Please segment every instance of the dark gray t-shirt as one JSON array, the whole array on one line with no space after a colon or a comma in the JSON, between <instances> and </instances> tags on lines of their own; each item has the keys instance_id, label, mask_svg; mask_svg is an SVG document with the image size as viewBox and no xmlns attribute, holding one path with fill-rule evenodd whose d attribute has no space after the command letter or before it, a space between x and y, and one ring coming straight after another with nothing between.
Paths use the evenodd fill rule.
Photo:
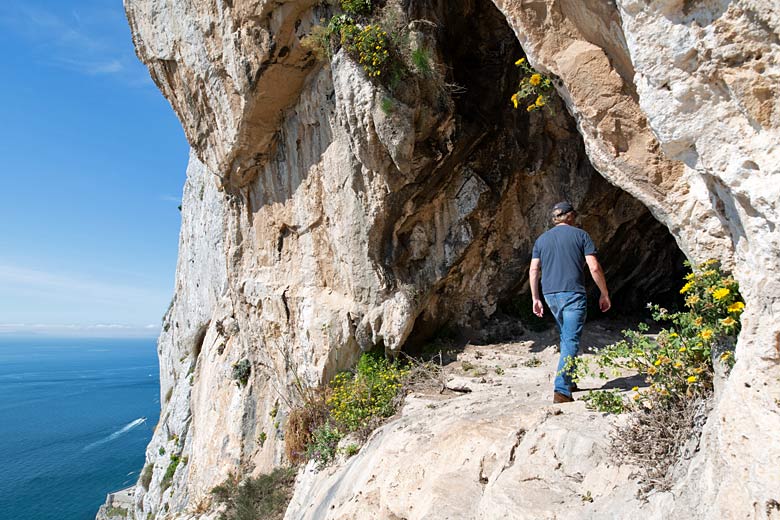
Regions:
<instances>
[{"instance_id":1,"label":"dark gray t-shirt","mask_svg":"<svg viewBox=\"0 0 780 520\"><path fill-rule=\"evenodd\" d=\"M542 294L547 294L566 291L585 293L583 275L586 255L596 255L597 251L593 242L588 233L579 228L568 225L557 225L540 236L534 244L532 258L540 258L542 274Z\"/></svg>"}]
</instances>

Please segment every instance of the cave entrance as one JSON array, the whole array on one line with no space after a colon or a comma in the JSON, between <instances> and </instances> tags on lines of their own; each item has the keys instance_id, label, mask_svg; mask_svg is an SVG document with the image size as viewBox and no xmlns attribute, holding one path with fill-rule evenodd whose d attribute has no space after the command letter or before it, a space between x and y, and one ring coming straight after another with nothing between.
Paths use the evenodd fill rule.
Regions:
<instances>
[{"instance_id":1,"label":"cave entrance","mask_svg":"<svg viewBox=\"0 0 780 520\"><path fill-rule=\"evenodd\" d=\"M520 70L513 64L525 54L503 14L488 0L409 2L409 18L428 19L438 27L439 52L448 72L447 82L459 87L452 97L455 106L457 130L456 150L466 150L463 161L446 173L462 184L464 171L478 178L486 188L480 196L480 209L467 218L474 239L458 262L431 288L432 296L418 317L404 349L413 352L439 334L456 335L469 339L479 336L487 321L503 316L520 322L532 320L528 273L534 239L550 227L549 210L558 200L572 201L579 214L578 224L590 234L599 249L599 257L606 275L614 306L608 317L647 317L646 304L652 302L675 308L681 305L677 289L684 273L684 257L671 234L637 199L606 181L590 164L582 137L561 99L554 94L546 110L513 109L510 99L519 84ZM411 263L397 272L397 278L414 280L418 265ZM589 304L597 306L598 292L590 279ZM597 311L588 313L594 318L605 319Z\"/></svg>"}]
</instances>

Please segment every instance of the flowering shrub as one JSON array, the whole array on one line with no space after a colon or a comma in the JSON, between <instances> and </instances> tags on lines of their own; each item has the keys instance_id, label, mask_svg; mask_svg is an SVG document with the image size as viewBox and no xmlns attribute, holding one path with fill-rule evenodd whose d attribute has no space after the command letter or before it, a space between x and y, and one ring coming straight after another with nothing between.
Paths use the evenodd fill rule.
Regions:
<instances>
[{"instance_id":1,"label":"flowering shrub","mask_svg":"<svg viewBox=\"0 0 780 520\"><path fill-rule=\"evenodd\" d=\"M352 14L360 15L361 14L369 14L372 9L372 4L371 0L341 0L340 4L342 9L346 12Z\"/></svg>"},{"instance_id":2,"label":"flowering shrub","mask_svg":"<svg viewBox=\"0 0 780 520\"><path fill-rule=\"evenodd\" d=\"M520 68L523 74L518 87L518 91L511 96L511 100L515 109L519 108L521 101L530 98L532 102L526 106L526 111L530 112L546 106L551 110L549 103L551 94L553 90L553 84L549 77L538 72L530 66L525 58L521 58L515 62L516 66Z\"/></svg>"},{"instance_id":3,"label":"flowering shrub","mask_svg":"<svg viewBox=\"0 0 780 520\"><path fill-rule=\"evenodd\" d=\"M745 306L740 298L736 281L730 277L725 277L715 262L711 260L701 265L686 276L686 282L679 292L685 296L686 311L674 313L656 305L650 305L655 321L670 323L669 327L662 329L654 340L647 336L648 326L640 323L636 331L630 330L623 331L625 339L600 351L597 357L600 377L605 378L611 373L617 375L623 370L634 370L646 375L648 390L640 392L635 388L634 400L651 406L647 399L677 400L709 395L712 389L712 349L716 342L732 343L740 329L740 316ZM719 358L731 366L734 360L731 350L726 350Z\"/></svg>"},{"instance_id":4,"label":"flowering shrub","mask_svg":"<svg viewBox=\"0 0 780 520\"><path fill-rule=\"evenodd\" d=\"M394 413L393 401L403 382L408 373L407 369L400 368L397 364L388 362L385 358L375 357L365 353L360 359L354 374L347 372L337 374L331 382L333 391L326 402L330 408L333 419L347 431L354 431L366 425L369 420L374 417L388 417Z\"/></svg>"},{"instance_id":5,"label":"flowering shrub","mask_svg":"<svg viewBox=\"0 0 780 520\"><path fill-rule=\"evenodd\" d=\"M319 467L323 467L335 457L339 441L348 433L355 432L365 434L377 425L379 419L393 415L400 401L398 397L404 382L409 378L410 370L379 356L363 353L354 371L337 374L328 385L317 390L304 392L304 403L290 411L285 438L286 453L292 462L300 462L305 456L317 461Z\"/></svg>"},{"instance_id":6,"label":"flowering shrub","mask_svg":"<svg viewBox=\"0 0 780 520\"><path fill-rule=\"evenodd\" d=\"M368 25L362 28L355 25L344 25L341 29L341 43L348 53L361 64L369 77L375 77L380 76L389 60L389 41L387 32L377 25Z\"/></svg>"},{"instance_id":7,"label":"flowering shrub","mask_svg":"<svg viewBox=\"0 0 780 520\"><path fill-rule=\"evenodd\" d=\"M740 316L745 306L740 297L737 284L731 276L724 276L716 262L710 260L691 270L680 292L685 298L685 311L672 313L656 305L651 305L654 319L667 324L654 339L647 335L648 325L641 324L634 330L623 331L625 339L598 352L595 358L599 377L619 376L624 370L635 371L646 377L647 389L633 388L633 404L626 408L634 411L625 425L617 429L612 442L618 456L638 464L643 470L647 489L669 487L671 480L669 468L685 457L685 451L691 440L697 438L705 421L713 386L713 352L723 352L718 359L729 367L734 363L732 348L740 328ZM578 358L567 368L573 372L575 381L592 371L586 359ZM618 408L613 396L591 397L590 404L597 406L604 404Z\"/></svg>"}]
</instances>

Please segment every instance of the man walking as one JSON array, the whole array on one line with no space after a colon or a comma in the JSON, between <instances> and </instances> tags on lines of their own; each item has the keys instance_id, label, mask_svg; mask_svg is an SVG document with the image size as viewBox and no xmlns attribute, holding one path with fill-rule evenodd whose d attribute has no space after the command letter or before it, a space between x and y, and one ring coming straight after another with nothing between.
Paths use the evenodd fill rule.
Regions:
<instances>
[{"instance_id":1,"label":"man walking","mask_svg":"<svg viewBox=\"0 0 780 520\"><path fill-rule=\"evenodd\" d=\"M560 333L560 357L554 385L553 403L573 402L572 391L573 384L571 376L564 368L568 360L577 355L582 330L585 322L587 305L583 271L586 263L594 280L600 291L599 306L602 312L609 311L611 304L604 274L596 256L597 251L588 233L575 226L576 211L569 202L561 202L554 205L551 214L554 227L542 234L534 244L529 274L534 314L543 317L543 305L539 295L540 271L542 290L545 300L555 319Z\"/></svg>"}]
</instances>

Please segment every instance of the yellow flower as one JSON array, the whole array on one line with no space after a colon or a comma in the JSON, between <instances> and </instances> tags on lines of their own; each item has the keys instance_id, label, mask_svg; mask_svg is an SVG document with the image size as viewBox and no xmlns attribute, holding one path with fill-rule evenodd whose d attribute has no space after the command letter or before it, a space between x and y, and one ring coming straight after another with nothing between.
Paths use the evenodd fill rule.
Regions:
<instances>
[{"instance_id":1,"label":"yellow flower","mask_svg":"<svg viewBox=\"0 0 780 520\"><path fill-rule=\"evenodd\" d=\"M721 324L726 327L733 327L737 322L733 318L729 316L729 317L720 320Z\"/></svg>"},{"instance_id":2,"label":"yellow flower","mask_svg":"<svg viewBox=\"0 0 780 520\"><path fill-rule=\"evenodd\" d=\"M681 368L683 365L683 363L679 361L678 361L674 363L674 368Z\"/></svg>"},{"instance_id":3,"label":"yellow flower","mask_svg":"<svg viewBox=\"0 0 780 520\"><path fill-rule=\"evenodd\" d=\"M534 73L530 78L529 83L534 86L538 86L540 83L542 78L540 74L538 73Z\"/></svg>"},{"instance_id":4,"label":"yellow flower","mask_svg":"<svg viewBox=\"0 0 780 520\"><path fill-rule=\"evenodd\" d=\"M690 280L689 281L694 279L696 275L694 274L696 273L690 272L692 273L688 273L685 277L686 280Z\"/></svg>"},{"instance_id":5,"label":"yellow flower","mask_svg":"<svg viewBox=\"0 0 780 520\"><path fill-rule=\"evenodd\" d=\"M539 95L536 100L535 103L536 106L541 107L545 105L545 103L544 99L542 95Z\"/></svg>"},{"instance_id":6,"label":"yellow flower","mask_svg":"<svg viewBox=\"0 0 780 520\"><path fill-rule=\"evenodd\" d=\"M691 281L689 281L679 290L680 294L684 294L685 293L692 288L693 284Z\"/></svg>"},{"instance_id":7,"label":"yellow flower","mask_svg":"<svg viewBox=\"0 0 780 520\"><path fill-rule=\"evenodd\" d=\"M655 375L657 372L657 368L656 370L655 366L650 366L647 370L648 374L651 375Z\"/></svg>"},{"instance_id":8,"label":"yellow flower","mask_svg":"<svg viewBox=\"0 0 780 520\"><path fill-rule=\"evenodd\" d=\"M638 386L634 386L632 389L632 391L636 391L635 392L639 390L639 387Z\"/></svg>"},{"instance_id":9,"label":"yellow flower","mask_svg":"<svg viewBox=\"0 0 780 520\"><path fill-rule=\"evenodd\" d=\"M519 66L525 62L525 58L519 58L515 63L516 66Z\"/></svg>"},{"instance_id":10,"label":"yellow flower","mask_svg":"<svg viewBox=\"0 0 780 520\"><path fill-rule=\"evenodd\" d=\"M701 326L703 323L703 318L701 317L697 317L694 321L694 325L697 326Z\"/></svg>"},{"instance_id":11,"label":"yellow flower","mask_svg":"<svg viewBox=\"0 0 780 520\"><path fill-rule=\"evenodd\" d=\"M730 294L730 290L726 288L719 288L715 290L714 290L712 294L714 299L719 300Z\"/></svg>"},{"instance_id":12,"label":"yellow flower","mask_svg":"<svg viewBox=\"0 0 780 520\"><path fill-rule=\"evenodd\" d=\"M705 340L709 340L712 336L713 334L712 330L708 329L704 329L699 334L701 338Z\"/></svg>"},{"instance_id":13,"label":"yellow flower","mask_svg":"<svg viewBox=\"0 0 780 520\"><path fill-rule=\"evenodd\" d=\"M728 312L742 312L745 306L746 305L742 302L737 301L733 303L727 307Z\"/></svg>"},{"instance_id":14,"label":"yellow flower","mask_svg":"<svg viewBox=\"0 0 780 520\"><path fill-rule=\"evenodd\" d=\"M636 393L633 397L633 399L636 401L640 400L641 396L638 392L637 395Z\"/></svg>"},{"instance_id":15,"label":"yellow flower","mask_svg":"<svg viewBox=\"0 0 780 520\"><path fill-rule=\"evenodd\" d=\"M513 104L515 109L517 109L519 104L519 99L517 91L516 93L512 95L511 100Z\"/></svg>"},{"instance_id":16,"label":"yellow flower","mask_svg":"<svg viewBox=\"0 0 780 520\"><path fill-rule=\"evenodd\" d=\"M676 332L672 332L668 334L669 338L673 338L678 337L678 334Z\"/></svg>"},{"instance_id":17,"label":"yellow flower","mask_svg":"<svg viewBox=\"0 0 780 520\"><path fill-rule=\"evenodd\" d=\"M699 296L694 294L689 297L685 300L686 304L690 305L694 305L700 301L700 297Z\"/></svg>"},{"instance_id":18,"label":"yellow flower","mask_svg":"<svg viewBox=\"0 0 780 520\"><path fill-rule=\"evenodd\" d=\"M536 109L537 108L535 104L530 104L532 105L528 105L526 109L528 113Z\"/></svg>"},{"instance_id":19,"label":"yellow flower","mask_svg":"<svg viewBox=\"0 0 780 520\"><path fill-rule=\"evenodd\" d=\"M720 357L721 360L724 361L728 360L732 355L733 354L729 351L725 351L727 352L723 352Z\"/></svg>"},{"instance_id":20,"label":"yellow flower","mask_svg":"<svg viewBox=\"0 0 780 520\"><path fill-rule=\"evenodd\" d=\"M684 346L682 347L680 347L679 352L681 353L686 352L687 348Z\"/></svg>"},{"instance_id":21,"label":"yellow flower","mask_svg":"<svg viewBox=\"0 0 780 520\"><path fill-rule=\"evenodd\" d=\"M688 383L693 383L697 381L697 377L692 375L688 377L687 380Z\"/></svg>"},{"instance_id":22,"label":"yellow flower","mask_svg":"<svg viewBox=\"0 0 780 520\"><path fill-rule=\"evenodd\" d=\"M654 366L659 366L662 362L662 360L660 358L658 359L654 362Z\"/></svg>"}]
</instances>

